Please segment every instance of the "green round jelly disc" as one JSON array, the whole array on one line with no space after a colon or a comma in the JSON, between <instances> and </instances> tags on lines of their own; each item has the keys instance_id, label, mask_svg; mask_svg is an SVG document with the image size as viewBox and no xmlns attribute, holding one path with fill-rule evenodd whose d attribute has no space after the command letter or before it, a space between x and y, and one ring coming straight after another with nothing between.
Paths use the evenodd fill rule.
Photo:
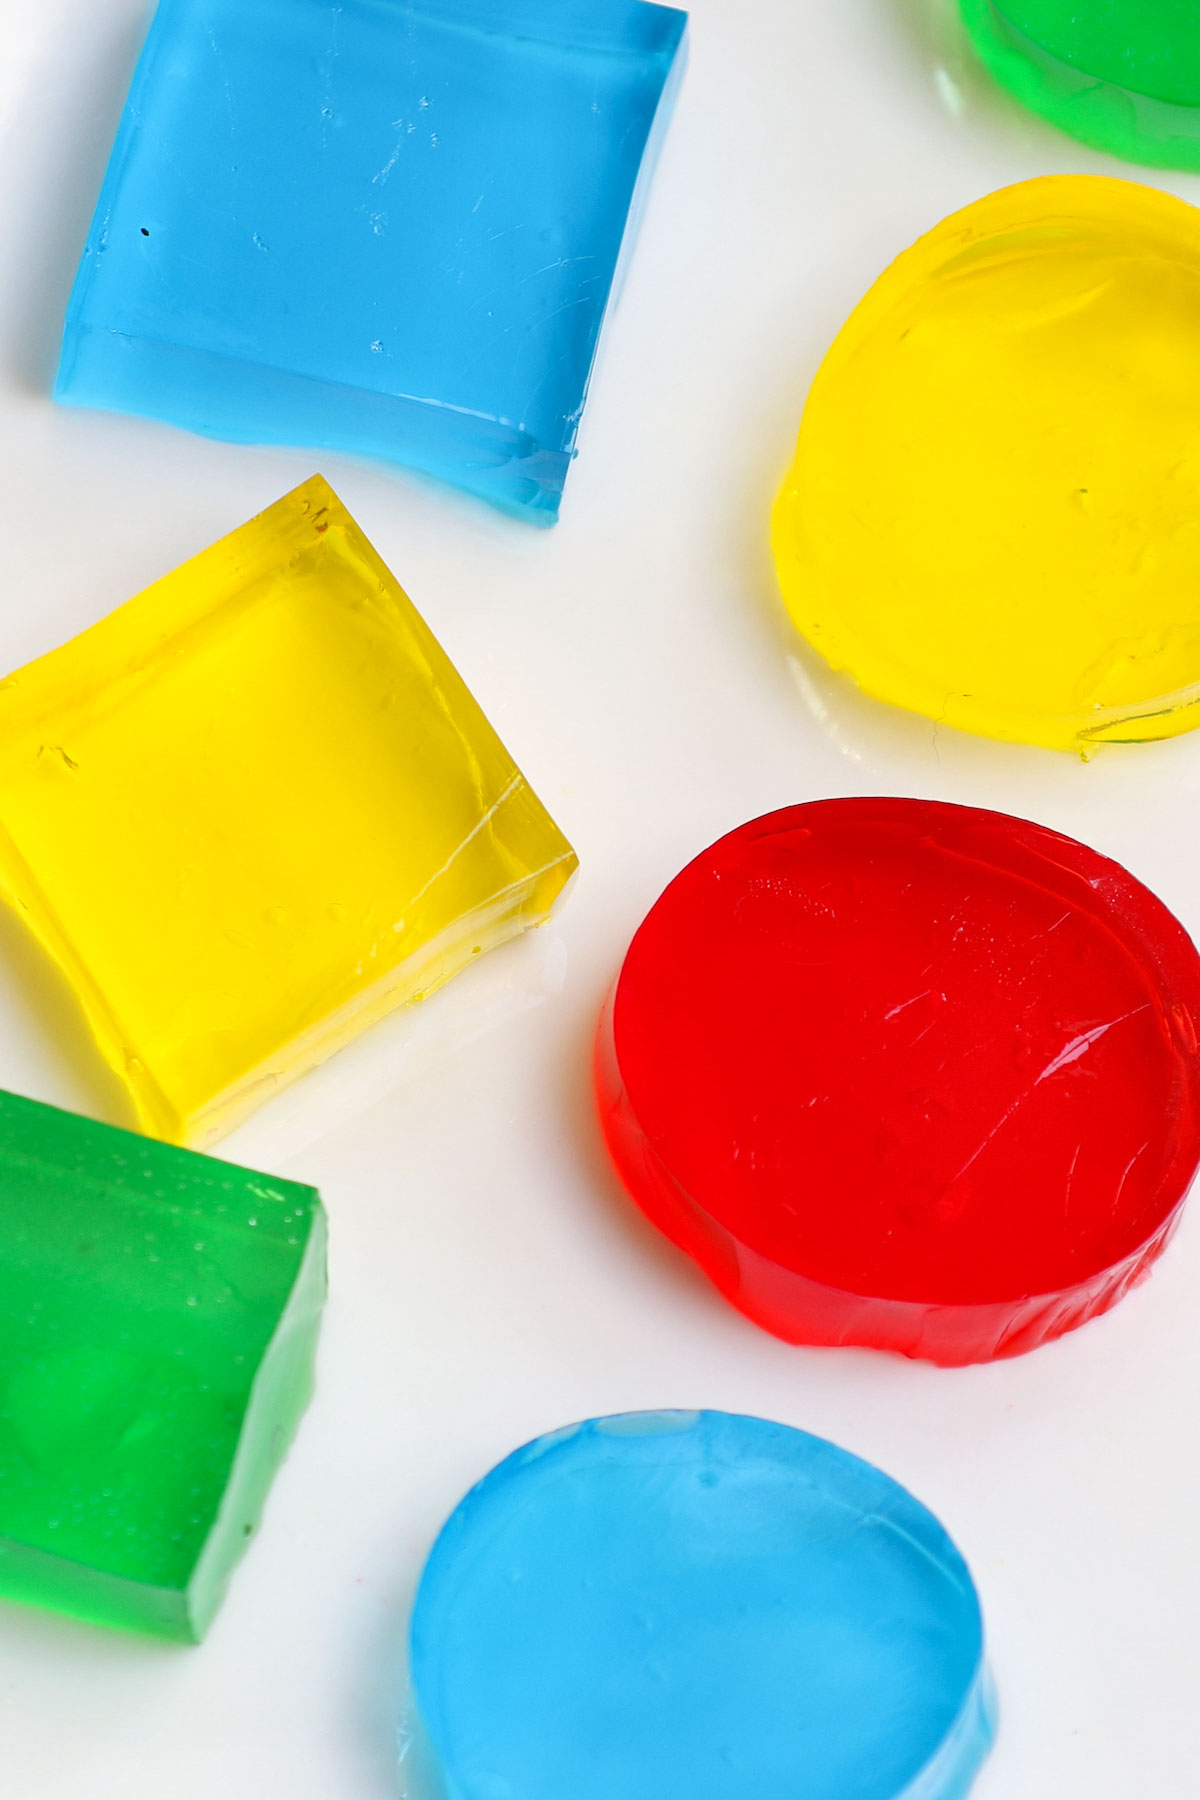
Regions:
<instances>
[{"instance_id":1,"label":"green round jelly disc","mask_svg":"<svg viewBox=\"0 0 1200 1800\"><path fill-rule=\"evenodd\" d=\"M976 47L995 77L1029 107L1082 141L1135 162L1200 171L1200 0L960 0L962 14Z\"/></svg>"}]
</instances>

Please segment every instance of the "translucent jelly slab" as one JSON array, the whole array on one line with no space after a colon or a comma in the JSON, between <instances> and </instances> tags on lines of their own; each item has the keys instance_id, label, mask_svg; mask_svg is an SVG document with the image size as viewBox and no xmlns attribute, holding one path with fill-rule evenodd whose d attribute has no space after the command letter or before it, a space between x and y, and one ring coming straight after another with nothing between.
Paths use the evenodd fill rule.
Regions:
<instances>
[{"instance_id":1,"label":"translucent jelly slab","mask_svg":"<svg viewBox=\"0 0 1200 1800\"><path fill-rule=\"evenodd\" d=\"M1027 106L1082 141L1132 161L1169 168L1200 171L1200 20L1194 0L1105 0L1104 4L1081 5L1073 0L960 0L962 15L978 51L994 75Z\"/></svg>"},{"instance_id":2,"label":"translucent jelly slab","mask_svg":"<svg viewBox=\"0 0 1200 1800\"><path fill-rule=\"evenodd\" d=\"M201 1638L259 1519L267 1491L311 1393L313 1356L325 1288L325 1218L315 1190L163 1145L7 1094L0 1098L0 1596L49 1607L89 1621L192 1642Z\"/></svg>"},{"instance_id":3,"label":"translucent jelly slab","mask_svg":"<svg viewBox=\"0 0 1200 1800\"><path fill-rule=\"evenodd\" d=\"M705 1413L628 1415L596 1420L542 1437L501 1464L464 1499L437 1541L420 1584L412 1625L412 1674L431 1792L452 1800L675 1800L962 1800L989 1746L993 1719L978 1599L963 1558L934 1516L884 1474L822 1440L762 1419Z\"/></svg>"},{"instance_id":4,"label":"translucent jelly slab","mask_svg":"<svg viewBox=\"0 0 1200 1800\"><path fill-rule=\"evenodd\" d=\"M835 667L848 670L867 692L968 730L1079 751L1105 741L1173 736L1200 723L1200 537L1193 527L1200 507L1200 211L1146 186L1091 176L1037 179L994 194L947 220L895 262L855 311L826 358L807 401L795 461L775 508L774 549L784 594L798 627Z\"/></svg>"},{"instance_id":5,"label":"translucent jelly slab","mask_svg":"<svg viewBox=\"0 0 1200 1800\"><path fill-rule=\"evenodd\" d=\"M69 308L56 396L76 404L147 414L222 439L307 445L365 454L428 472L539 524L554 522L623 239L682 68L685 14L631 0L262 0L161 0L135 77Z\"/></svg>"},{"instance_id":6,"label":"translucent jelly slab","mask_svg":"<svg viewBox=\"0 0 1200 1800\"><path fill-rule=\"evenodd\" d=\"M907 799L851 799L794 806L741 827L704 852L667 889L635 936L602 1026L597 1059L601 1110L611 1152L630 1192L657 1226L698 1261L724 1294L755 1321L789 1341L874 1346L953 1365L1023 1352L1110 1307L1143 1275L1168 1241L1200 1158L1200 957L1173 915L1121 867L1069 838L1000 814Z\"/></svg>"},{"instance_id":7,"label":"translucent jelly slab","mask_svg":"<svg viewBox=\"0 0 1200 1800\"><path fill-rule=\"evenodd\" d=\"M143 1130L174 1141L207 1142L394 1005L426 994L481 951L545 919L575 866L574 854L517 769L427 626L327 485L317 477L74 640L0 684L0 885L69 978L105 1057L128 1087Z\"/></svg>"}]
</instances>

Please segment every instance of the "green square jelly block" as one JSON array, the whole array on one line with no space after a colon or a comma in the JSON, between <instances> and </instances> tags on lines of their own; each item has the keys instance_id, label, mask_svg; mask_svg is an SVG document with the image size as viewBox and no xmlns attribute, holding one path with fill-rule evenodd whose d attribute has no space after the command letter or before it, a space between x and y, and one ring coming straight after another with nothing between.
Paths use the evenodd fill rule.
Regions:
<instances>
[{"instance_id":1,"label":"green square jelly block","mask_svg":"<svg viewBox=\"0 0 1200 1800\"><path fill-rule=\"evenodd\" d=\"M325 1215L317 1192L0 1092L0 1596L44 1605L86 1620L197 1642L211 1621L312 1390L314 1349L325 1290Z\"/></svg>"}]
</instances>

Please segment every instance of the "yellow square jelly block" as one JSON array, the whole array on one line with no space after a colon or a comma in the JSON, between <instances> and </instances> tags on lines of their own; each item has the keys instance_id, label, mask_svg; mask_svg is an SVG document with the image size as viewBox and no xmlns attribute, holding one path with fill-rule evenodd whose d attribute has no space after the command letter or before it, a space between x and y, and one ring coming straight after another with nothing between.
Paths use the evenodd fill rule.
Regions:
<instances>
[{"instance_id":1,"label":"yellow square jelly block","mask_svg":"<svg viewBox=\"0 0 1200 1800\"><path fill-rule=\"evenodd\" d=\"M143 1130L168 1141L205 1144L392 1007L427 994L481 950L546 919L577 861L418 613L327 484L318 476L72 641L0 683L0 885L71 982L105 1058L129 1088Z\"/></svg>"}]
</instances>

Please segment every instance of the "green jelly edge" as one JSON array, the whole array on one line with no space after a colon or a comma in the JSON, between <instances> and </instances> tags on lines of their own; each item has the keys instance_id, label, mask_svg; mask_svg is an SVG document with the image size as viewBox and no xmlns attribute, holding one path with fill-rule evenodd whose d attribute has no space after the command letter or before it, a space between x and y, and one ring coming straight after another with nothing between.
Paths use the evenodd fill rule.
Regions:
<instances>
[{"instance_id":1,"label":"green jelly edge","mask_svg":"<svg viewBox=\"0 0 1200 1800\"><path fill-rule=\"evenodd\" d=\"M320 1319L327 1291L327 1219L316 1190L309 1190L313 1197L309 1237L292 1292L256 1376L230 1476L214 1525L186 1593L186 1626L180 1634L187 1642L199 1643L218 1611L234 1569L259 1523L271 1483L286 1456L315 1388L315 1355Z\"/></svg>"},{"instance_id":2,"label":"green jelly edge","mask_svg":"<svg viewBox=\"0 0 1200 1800\"><path fill-rule=\"evenodd\" d=\"M327 1287L327 1216L316 1188L272 1176L273 1183L305 1198L309 1219L307 1243L288 1300L257 1367L229 1475L214 1520L186 1587L163 1589L123 1578L0 1537L0 1599L58 1612L78 1621L194 1645L200 1644L218 1611L235 1568L260 1522L270 1486L290 1447L315 1388L315 1352ZM0 1112L43 1129L48 1118L60 1127L112 1140L116 1150L135 1135L0 1090ZM167 1166L219 1161L177 1147L138 1137L139 1149L151 1148ZM257 1173L238 1165L219 1163L242 1176Z\"/></svg>"},{"instance_id":3,"label":"green jelly edge","mask_svg":"<svg viewBox=\"0 0 1200 1800\"><path fill-rule=\"evenodd\" d=\"M1168 169L1200 172L1200 105L1192 107L1158 100L1089 75L1060 60L1012 24L993 0L959 0L961 15L974 46L993 77L1029 109L1083 143L1132 162Z\"/></svg>"}]
</instances>

